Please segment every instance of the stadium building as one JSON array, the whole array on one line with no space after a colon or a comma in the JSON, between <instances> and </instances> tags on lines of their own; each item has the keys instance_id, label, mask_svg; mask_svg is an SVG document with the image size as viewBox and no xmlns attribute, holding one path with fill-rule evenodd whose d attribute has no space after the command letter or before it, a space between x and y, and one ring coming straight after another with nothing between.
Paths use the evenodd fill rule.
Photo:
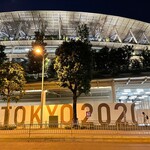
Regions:
<instances>
[{"instance_id":1,"label":"stadium building","mask_svg":"<svg viewBox=\"0 0 150 150\"><path fill-rule=\"evenodd\" d=\"M150 50L150 23L148 23L128 18L103 14L82 12L56 11L17 11L15 12L6 12L0 13L0 44L6 46L5 51L9 60L22 61L26 58L26 54L31 48L31 44L34 39L34 32L39 30L45 32L45 39L44 39L47 44L46 49L49 54L49 58L53 58L55 55L55 51L58 46L65 40L78 38L77 35L77 26L82 23L86 24L89 28L90 33L89 37L92 44L92 49L100 49L105 46L112 48L114 47L116 48L121 47L125 45L130 45L134 47L135 58L140 51L146 49ZM150 76L144 76L140 77L130 77L114 79L102 80L96 80L92 81L92 86L90 95L102 101L109 102L127 102L131 103L136 101L137 103L143 101L149 104L150 98ZM65 97L70 94L61 90L57 88L52 89L48 89L57 93L61 97Z\"/></svg>"}]
</instances>

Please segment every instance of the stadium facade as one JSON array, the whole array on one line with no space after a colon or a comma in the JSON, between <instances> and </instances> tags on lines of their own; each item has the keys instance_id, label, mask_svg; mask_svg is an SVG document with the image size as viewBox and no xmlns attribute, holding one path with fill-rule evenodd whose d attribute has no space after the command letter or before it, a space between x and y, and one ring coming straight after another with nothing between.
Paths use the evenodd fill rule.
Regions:
<instances>
[{"instance_id":1,"label":"stadium facade","mask_svg":"<svg viewBox=\"0 0 150 150\"><path fill-rule=\"evenodd\" d=\"M128 18L103 14L80 12L58 11L18 11L14 12L6 12L0 13L0 44L6 46L5 52L10 60L17 60L21 61L26 58L26 54L31 48L31 44L34 39L34 32L39 30L45 32L45 41L47 44L46 48L50 58L54 57L56 48L61 44L63 40L72 39L77 39L77 32L76 30L78 25L84 23L89 27L90 35L89 35L91 43L92 43L93 49L100 49L105 46L112 48L114 47L116 48L121 47L125 45L132 45L134 48L134 53L138 54L140 50L146 49L150 50L150 23L148 23ZM114 101L133 102L136 98L137 102L146 101L149 105L150 97L150 77L146 76L141 76L143 77L131 78L112 79L106 80L100 80L93 81L91 92L91 96L98 96L99 100L110 102ZM58 92L63 96L64 92L62 93ZM55 89L57 93L59 89Z\"/></svg>"}]
</instances>

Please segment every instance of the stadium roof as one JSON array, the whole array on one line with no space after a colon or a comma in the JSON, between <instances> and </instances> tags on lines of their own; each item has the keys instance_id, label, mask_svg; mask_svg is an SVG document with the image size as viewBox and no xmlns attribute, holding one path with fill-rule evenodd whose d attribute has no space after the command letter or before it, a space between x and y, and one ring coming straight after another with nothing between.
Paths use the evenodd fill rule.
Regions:
<instances>
[{"instance_id":1,"label":"stadium roof","mask_svg":"<svg viewBox=\"0 0 150 150\"><path fill-rule=\"evenodd\" d=\"M76 29L78 25L84 23L88 25L90 33L90 38L94 46L108 46L112 47L114 46L119 47L123 45L129 44L133 45L137 49L143 49L147 46L150 50L150 23L148 23L132 19L122 17L103 14L93 13L81 12L59 11L18 11L14 12L6 12L0 13L0 44L7 45L31 45L31 41L29 41L34 39L34 32L39 30L44 32L47 37L52 36L59 40L62 38L62 35L71 38L75 38L77 35ZM56 41L54 43L46 41L48 44L55 45Z\"/></svg>"}]
</instances>

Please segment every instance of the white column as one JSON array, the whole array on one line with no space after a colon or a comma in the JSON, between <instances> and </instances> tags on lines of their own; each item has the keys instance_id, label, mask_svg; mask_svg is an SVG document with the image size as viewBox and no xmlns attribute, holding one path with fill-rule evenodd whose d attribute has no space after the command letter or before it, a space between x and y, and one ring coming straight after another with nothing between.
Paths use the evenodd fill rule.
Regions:
<instances>
[{"instance_id":1,"label":"white column","mask_svg":"<svg viewBox=\"0 0 150 150\"><path fill-rule=\"evenodd\" d=\"M43 117L43 111L45 103L45 97L44 84L44 57L43 55L42 64L42 77L41 90L41 127L42 129Z\"/></svg>"},{"instance_id":2,"label":"white column","mask_svg":"<svg viewBox=\"0 0 150 150\"><path fill-rule=\"evenodd\" d=\"M112 102L115 103L116 101L116 96L115 83L116 82L112 81L112 87L111 85L112 91Z\"/></svg>"},{"instance_id":3,"label":"white column","mask_svg":"<svg viewBox=\"0 0 150 150\"><path fill-rule=\"evenodd\" d=\"M59 15L59 41L61 38L61 19Z\"/></svg>"},{"instance_id":4,"label":"white column","mask_svg":"<svg viewBox=\"0 0 150 150\"><path fill-rule=\"evenodd\" d=\"M11 53L9 55L9 60L11 63L12 59L12 55L14 51L15 47L13 45Z\"/></svg>"}]
</instances>

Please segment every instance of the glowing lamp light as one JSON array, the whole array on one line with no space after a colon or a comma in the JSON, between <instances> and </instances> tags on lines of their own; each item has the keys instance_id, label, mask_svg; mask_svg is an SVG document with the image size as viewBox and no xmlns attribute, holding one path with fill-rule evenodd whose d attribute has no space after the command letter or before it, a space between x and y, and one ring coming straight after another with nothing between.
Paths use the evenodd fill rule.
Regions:
<instances>
[{"instance_id":1,"label":"glowing lamp light","mask_svg":"<svg viewBox=\"0 0 150 150\"><path fill-rule=\"evenodd\" d=\"M34 52L38 55L43 53L43 48L40 46L35 46L34 48Z\"/></svg>"},{"instance_id":2,"label":"glowing lamp light","mask_svg":"<svg viewBox=\"0 0 150 150\"><path fill-rule=\"evenodd\" d=\"M36 49L36 53L41 53L41 50L40 49Z\"/></svg>"}]
</instances>

